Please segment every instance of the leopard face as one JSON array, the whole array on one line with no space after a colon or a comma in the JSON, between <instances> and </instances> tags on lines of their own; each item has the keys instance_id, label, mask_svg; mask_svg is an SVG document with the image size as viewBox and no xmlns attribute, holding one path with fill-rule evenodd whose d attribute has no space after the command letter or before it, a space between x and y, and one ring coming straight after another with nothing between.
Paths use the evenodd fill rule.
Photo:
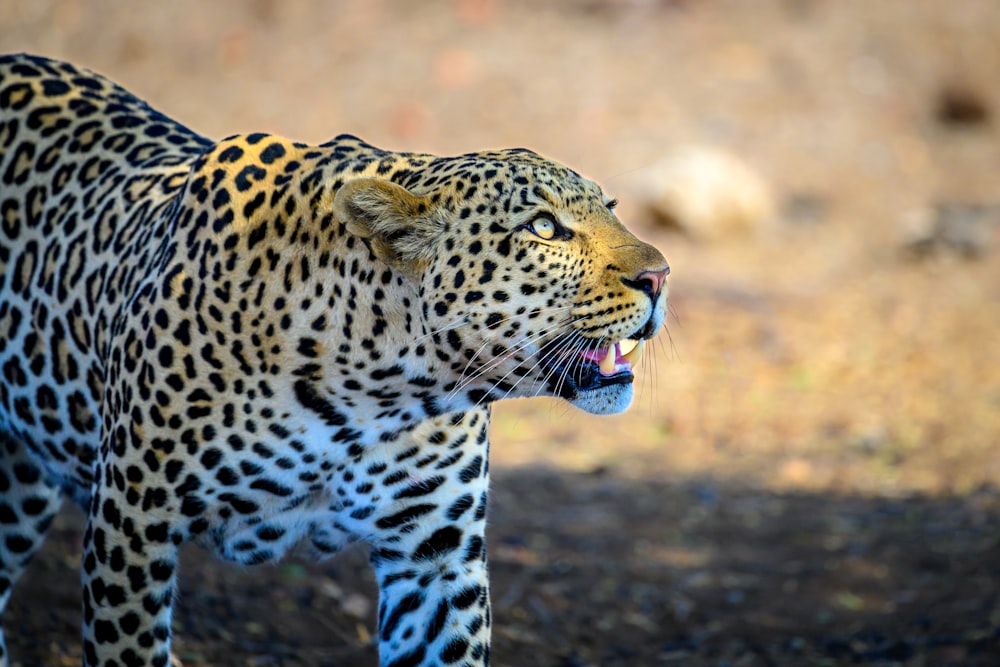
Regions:
<instances>
[{"instance_id":1,"label":"leopard face","mask_svg":"<svg viewBox=\"0 0 1000 667\"><path fill-rule=\"evenodd\" d=\"M435 160L411 187L367 178L349 181L337 192L333 206L350 231L364 238L376 256L401 271L418 291L427 338L432 342L446 380L443 389L452 398L464 395L472 405L515 396L555 395L592 414L610 414L625 411L632 399L634 369L645 341L657 334L665 319L669 266L659 251L630 234L613 212L615 202L595 184L571 170L528 151L517 149Z\"/></svg>"}]
</instances>

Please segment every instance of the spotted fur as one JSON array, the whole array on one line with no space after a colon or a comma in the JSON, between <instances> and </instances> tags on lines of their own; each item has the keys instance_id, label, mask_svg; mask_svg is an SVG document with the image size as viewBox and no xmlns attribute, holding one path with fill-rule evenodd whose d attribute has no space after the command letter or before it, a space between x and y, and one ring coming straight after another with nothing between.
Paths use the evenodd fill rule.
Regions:
<instances>
[{"instance_id":1,"label":"spotted fur","mask_svg":"<svg viewBox=\"0 0 1000 667\"><path fill-rule=\"evenodd\" d=\"M167 665L178 547L193 540L225 559L248 565L274 561L303 540L321 557L353 541L368 542L381 593L378 623L382 665L487 665L490 619L484 535L488 476L488 405L507 396L556 395L594 414L623 411L631 398L631 365L626 359L601 372L602 354L618 354L614 341L650 338L664 321L666 264L660 253L624 230L598 187L569 169L521 149L442 157L383 151L345 134L317 147L259 133L214 142L189 131L102 77L65 63L22 55L0 58L0 613L16 580L41 542L65 492L88 510L82 567L84 663L105 666ZM0 666L8 664L0 634Z\"/></svg>"}]
</instances>

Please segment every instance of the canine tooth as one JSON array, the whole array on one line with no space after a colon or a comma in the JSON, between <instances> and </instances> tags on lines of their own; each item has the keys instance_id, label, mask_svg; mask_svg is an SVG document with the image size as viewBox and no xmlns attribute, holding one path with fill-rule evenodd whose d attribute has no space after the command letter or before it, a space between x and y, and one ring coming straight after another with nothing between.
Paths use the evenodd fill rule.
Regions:
<instances>
[{"instance_id":1,"label":"canine tooth","mask_svg":"<svg viewBox=\"0 0 1000 667\"><path fill-rule=\"evenodd\" d=\"M623 356L627 357L630 352L640 343L638 341L631 339L625 339L618 344L619 348L619 353Z\"/></svg>"},{"instance_id":2,"label":"canine tooth","mask_svg":"<svg viewBox=\"0 0 1000 667\"><path fill-rule=\"evenodd\" d=\"M613 343L607 351L606 355L599 363L599 367L602 372L606 374L610 374L614 372L615 368L616 356L615 346Z\"/></svg>"},{"instance_id":3,"label":"canine tooth","mask_svg":"<svg viewBox=\"0 0 1000 667\"><path fill-rule=\"evenodd\" d=\"M640 360L645 341L640 339L635 345L633 349L623 355L624 358L630 365L635 366L638 362Z\"/></svg>"}]
</instances>

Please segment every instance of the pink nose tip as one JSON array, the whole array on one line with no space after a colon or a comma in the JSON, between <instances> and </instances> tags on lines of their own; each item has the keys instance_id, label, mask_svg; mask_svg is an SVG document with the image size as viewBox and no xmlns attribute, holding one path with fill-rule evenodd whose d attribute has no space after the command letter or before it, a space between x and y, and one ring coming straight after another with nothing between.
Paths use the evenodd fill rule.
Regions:
<instances>
[{"instance_id":1,"label":"pink nose tip","mask_svg":"<svg viewBox=\"0 0 1000 667\"><path fill-rule=\"evenodd\" d=\"M656 271L646 271L640 274L637 278L637 282L648 287L648 293L654 296L659 295L661 291L666 278L670 271L669 267Z\"/></svg>"}]
</instances>

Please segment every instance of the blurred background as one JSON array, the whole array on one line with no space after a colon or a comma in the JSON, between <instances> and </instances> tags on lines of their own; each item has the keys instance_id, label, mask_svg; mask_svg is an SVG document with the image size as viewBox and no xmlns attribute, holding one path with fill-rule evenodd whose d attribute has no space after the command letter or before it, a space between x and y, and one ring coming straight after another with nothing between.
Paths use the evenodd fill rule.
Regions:
<instances>
[{"instance_id":1,"label":"blurred background","mask_svg":"<svg viewBox=\"0 0 1000 667\"><path fill-rule=\"evenodd\" d=\"M672 263L670 329L645 355L632 411L616 418L592 418L547 400L510 401L495 408L490 542L496 664L577 667L613 665L997 665L1000 661L1000 4L992 0L336 0L176 0L157 4L101 0L0 0L0 52L26 51L73 61L109 76L162 111L211 138L260 129L315 143L347 131L383 148L452 154L495 147L525 146L577 168L622 201L617 212L638 235L656 244ZM293 560L279 567L238 572L191 550L185 554L174 651L188 665L374 665L374 587L361 552L319 566ZM68 510L5 617L15 665L79 665L77 580L80 514Z\"/></svg>"}]
</instances>

